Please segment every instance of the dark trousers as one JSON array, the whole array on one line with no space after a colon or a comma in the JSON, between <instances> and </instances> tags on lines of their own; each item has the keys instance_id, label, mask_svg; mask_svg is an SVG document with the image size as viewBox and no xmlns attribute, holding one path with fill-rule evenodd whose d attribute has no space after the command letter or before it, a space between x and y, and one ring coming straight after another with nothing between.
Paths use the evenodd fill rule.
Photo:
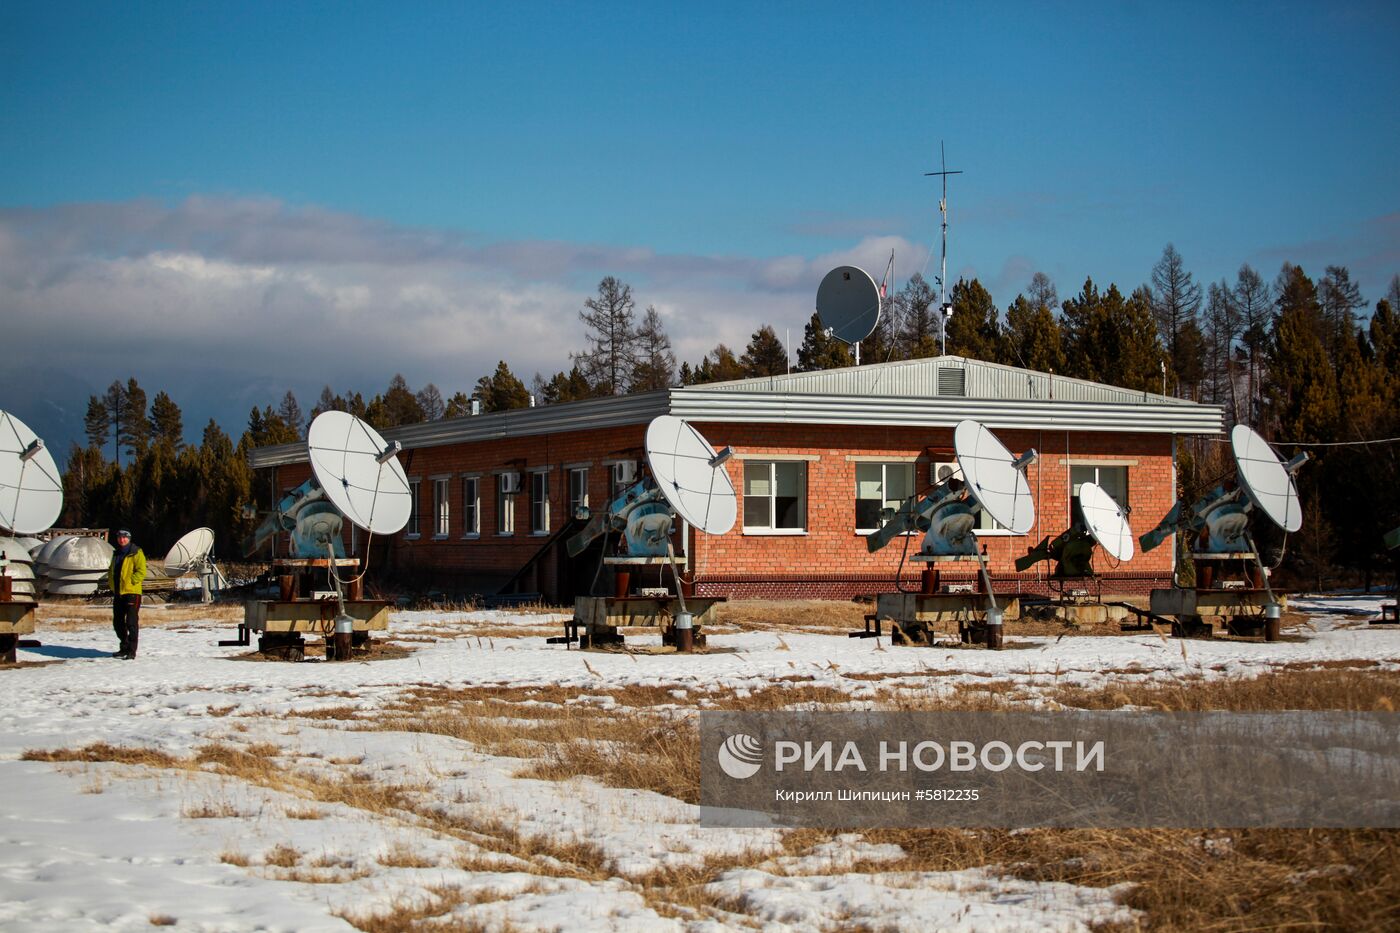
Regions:
<instances>
[{"instance_id":1,"label":"dark trousers","mask_svg":"<svg viewBox=\"0 0 1400 933\"><path fill-rule=\"evenodd\" d=\"M139 634L139 610L142 596L138 594L114 595L113 604L113 626L120 643L120 651L134 655L137 649Z\"/></svg>"}]
</instances>

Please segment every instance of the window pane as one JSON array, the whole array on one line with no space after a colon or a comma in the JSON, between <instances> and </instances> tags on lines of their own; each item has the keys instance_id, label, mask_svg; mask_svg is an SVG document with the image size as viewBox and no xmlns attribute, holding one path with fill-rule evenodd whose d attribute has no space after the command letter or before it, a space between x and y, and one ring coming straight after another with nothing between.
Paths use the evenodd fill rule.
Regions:
<instances>
[{"instance_id":1,"label":"window pane","mask_svg":"<svg viewBox=\"0 0 1400 933\"><path fill-rule=\"evenodd\" d=\"M746 496L744 498L744 526L755 528L772 528L771 505L771 499L766 496Z\"/></svg>"},{"instance_id":2,"label":"window pane","mask_svg":"<svg viewBox=\"0 0 1400 933\"><path fill-rule=\"evenodd\" d=\"M882 473L882 465L878 463L856 463L856 499L881 499Z\"/></svg>"},{"instance_id":3,"label":"window pane","mask_svg":"<svg viewBox=\"0 0 1400 933\"><path fill-rule=\"evenodd\" d=\"M463 495L464 499L463 512L463 534L479 534L479 509L478 482L476 478L470 478L463 481Z\"/></svg>"},{"instance_id":4,"label":"window pane","mask_svg":"<svg viewBox=\"0 0 1400 933\"><path fill-rule=\"evenodd\" d=\"M790 498L801 495L806 463L798 462L780 462L773 464L775 477L775 495L779 497Z\"/></svg>"},{"instance_id":5,"label":"window pane","mask_svg":"<svg viewBox=\"0 0 1400 933\"><path fill-rule=\"evenodd\" d=\"M751 461L745 463L744 485L744 496L771 496L771 478L772 464L764 462L757 462Z\"/></svg>"},{"instance_id":6,"label":"window pane","mask_svg":"<svg viewBox=\"0 0 1400 933\"><path fill-rule=\"evenodd\" d=\"M881 501L876 499L857 499L855 512L857 529L874 529L880 526Z\"/></svg>"},{"instance_id":7,"label":"window pane","mask_svg":"<svg viewBox=\"0 0 1400 933\"><path fill-rule=\"evenodd\" d=\"M885 480L886 486L884 497L887 506L892 508L896 507L913 494L914 463L894 463L885 465Z\"/></svg>"}]
</instances>

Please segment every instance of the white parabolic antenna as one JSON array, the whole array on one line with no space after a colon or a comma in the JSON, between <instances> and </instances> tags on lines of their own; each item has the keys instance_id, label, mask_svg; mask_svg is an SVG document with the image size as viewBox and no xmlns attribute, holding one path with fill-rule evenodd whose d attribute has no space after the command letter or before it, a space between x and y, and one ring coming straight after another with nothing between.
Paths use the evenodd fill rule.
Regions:
<instances>
[{"instance_id":1,"label":"white parabolic antenna","mask_svg":"<svg viewBox=\"0 0 1400 933\"><path fill-rule=\"evenodd\" d=\"M172 546L163 563L166 574L179 575L196 569L212 551L214 543L214 532L205 526L186 533Z\"/></svg>"},{"instance_id":2,"label":"white parabolic antenna","mask_svg":"<svg viewBox=\"0 0 1400 933\"><path fill-rule=\"evenodd\" d=\"M374 534L395 534L407 524L412 506L412 496L404 470L397 460L398 445L389 443L367 423L345 412L327 411L317 416L308 429L307 444L313 472L331 503L353 523Z\"/></svg>"},{"instance_id":3,"label":"white parabolic antenna","mask_svg":"<svg viewBox=\"0 0 1400 933\"><path fill-rule=\"evenodd\" d=\"M40 439L24 423L7 412L0 411L0 526L16 536L38 534L50 528L60 515L63 502L63 490L61 478L53 458Z\"/></svg>"},{"instance_id":4,"label":"white parabolic antenna","mask_svg":"<svg viewBox=\"0 0 1400 933\"><path fill-rule=\"evenodd\" d=\"M1232 449L1236 460L1238 479L1256 505L1275 523L1290 533L1298 530L1302 523L1302 510L1296 486L1293 479L1271 447L1257 432L1245 425L1236 425L1231 432Z\"/></svg>"},{"instance_id":5,"label":"white parabolic antenna","mask_svg":"<svg viewBox=\"0 0 1400 933\"><path fill-rule=\"evenodd\" d=\"M1134 555L1134 538L1124 510L1108 493L1095 483L1086 482L1080 485L1079 501L1087 530L1112 558L1119 561L1129 561Z\"/></svg>"},{"instance_id":6,"label":"white parabolic antenna","mask_svg":"<svg viewBox=\"0 0 1400 933\"><path fill-rule=\"evenodd\" d=\"M733 527L737 516L737 501L734 487L720 457L704 437L688 423L674 416L662 415L654 419L648 427L645 439L646 454L654 479L667 502L686 522L708 534L724 534Z\"/></svg>"},{"instance_id":7,"label":"white parabolic antenna","mask_svg":"<svg viewBox=\"0 0 1400 933\"><path fill-rule=\"evenodd\" d=\"M954 444L957 460L970 493L995 521L1016 534L1027 534L1035 522L1034 504L1026 477L1016 465L1016 459L988 428L976 421L964 420L957 424L954 433Z\"/></svg>"},{"instance_id":8,"label":"white parabolic antenna","mask_svg":"<svg viewBox=\"0 0 1400 933\"><path fill-rule=\"evenodd\" d=\"M836 338L847 344L855 345L872 333L878 321L881 309L881 300L878 286L867 272L855 266L839 266L828 273L819 285L816 301L816 310L823 326L830 329Z\"/></svg>"}]
</instances>

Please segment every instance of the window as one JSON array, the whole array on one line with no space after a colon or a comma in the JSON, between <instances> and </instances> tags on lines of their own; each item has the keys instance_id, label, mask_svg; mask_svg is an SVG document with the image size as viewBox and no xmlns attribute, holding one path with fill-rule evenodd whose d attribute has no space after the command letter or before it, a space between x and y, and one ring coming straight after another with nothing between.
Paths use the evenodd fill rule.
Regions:
<instances>
[{"instance_id":1,"label":"window","mask_svg":"<svg viewBox=\"0 0 1400 933\"><path fill-rule=\"evenodd\" d=\"M408 480L410 496L410 512L408 522L406 526L406 537L417 537L421 534L420 523L420 508L419 504L421 483L421 479L413 478Z\"/></svg>"},{"instance_id":2,"label":"window","mask_svg":"<svg viewBox=\"0 0 1400 933\"><path fill-rule=\"evenodd\" d=\"M577 516L581 510L589 507L588 486L588 468L573 468L569 470L569 517L572 518Z\"/></svg>"},{"instance_id":3,"label":"window","mask_svg":"<svg viewBox=\"0 0 1400 933\"><path fill-rule=\"evenodd\" d=\"M433 478L434 504L434 537L439 539L446 538L449 533L449 519L450 515L449 498L449 478Z\"/></svg>"},{"instance_id":4,"label":"window","mask_svg":"<svg viewBox=\"0 0 1400 933\"><path fill-rule=\"evenodd\" d=\"M472 476L463 478L463 537L477 537L480 532L480 520L479 477Z\"/></svg>"},{"instance_id":5,"label":"window","mask_svg":"<svg viewBox=\"0 0 1400 933\"><path fill-rule=\"evenodd\" d=\"M744 461L744 531L805 531L806 463L801 461Z\"/></svg>"},{"instance_id":6,"label":"window","mask_svg":"<svg viewBox=\"0 0 1400 933\"><path fill-rule=\"evenodd\" d=\"M531 473L530 504L531 526L531 533L538 535L547 534L550 529L549 512L548 473L543 470Z\"/></svg>"},{"instance_id":7,"label":"window","mask_svg":"<svg viewBox=\"0 0 1400 933\"><path fill-rule=\"evenodd\" d=\"M881 513L885 509L895 509L914 492L914 462L856 462L856 475L855 523L857 532L873 532L884 524Z\"/></svg>"},{"instance_id":8,"label":"window","mask_svg":"<svg viewBox=\"0 0 1400 933\"><path fill-rule=\"evenodd\" d=\"M1071 522L1082 522L1079 500L1080 487L1085 482L1092 482L1098 485L1122 507L1126 509L1128 505L1128 466L1090 465L1075 466L1070 467L1071 491Z\"/></svg>"},{"instance_id":9,"label":"window","mask_svg":"<svg viewBox=\"0 0 1400 933\"><path fill-rule=\"evenodd\" d=\"M987 511L979 508L976 513L977 524L974 529L974 533L1010 534L1010 530L995 521ZM960 469L956 461L934 463L932 467L933 481L936 484L952 475L961 481L963 478Z\"/></svg>"},{"instance_id":10,"label":"window","mask_svg":"<svg viewBox=\"0 0 1400 933\"><path fill-rule=\"evenodd\" d=\"M510 535L514 533L515 493L516 482L514 478L517 474L498 474L496 478L497 490L497 535Z\"/></svg>"}]
</instances>

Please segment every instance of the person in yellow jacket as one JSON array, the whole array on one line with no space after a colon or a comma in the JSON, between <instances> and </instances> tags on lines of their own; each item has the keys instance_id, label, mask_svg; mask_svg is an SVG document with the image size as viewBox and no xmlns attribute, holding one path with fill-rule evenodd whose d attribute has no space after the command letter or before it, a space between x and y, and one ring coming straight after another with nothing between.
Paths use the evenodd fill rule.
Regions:
<instances>
[{"instance_id":1,"label":"person in yellow jacket","mask_svg":"<svg viewBox=\"0 0 1400 933\"><path fill-rule=\"evenodd\" d=\"M134 659L137 652L139 632L139 612L142 596L142 585L147 573L146 559L141 549L133 544L130 531L123 529L117 532L115 549L109 571L109 583L113 596L113 626L119 641L119 649L113 657L127 660Z\"/></svg>"}]
</instances>

